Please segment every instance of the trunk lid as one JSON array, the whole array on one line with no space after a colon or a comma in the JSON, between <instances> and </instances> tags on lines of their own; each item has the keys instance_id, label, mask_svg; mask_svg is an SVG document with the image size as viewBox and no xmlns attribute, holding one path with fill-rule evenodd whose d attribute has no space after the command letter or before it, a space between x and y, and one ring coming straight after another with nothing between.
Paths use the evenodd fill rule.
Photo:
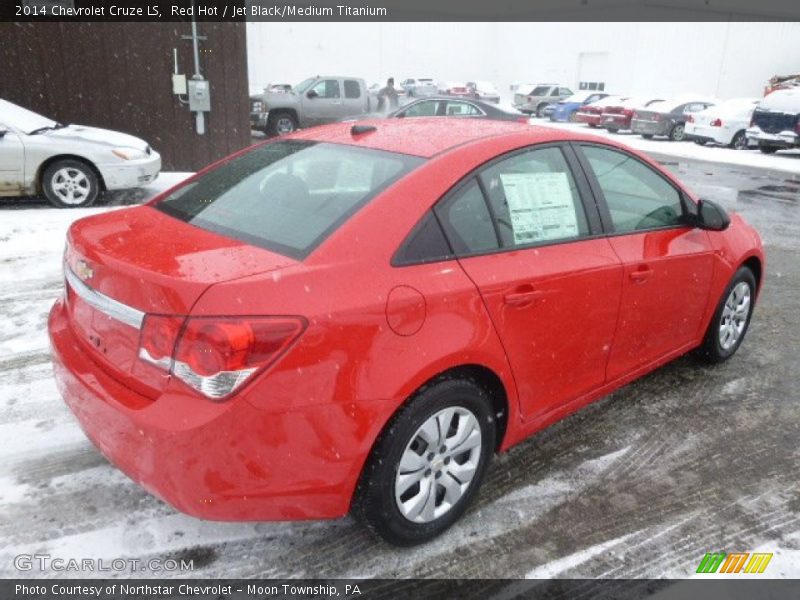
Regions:
<instances>
[{"instance_id":1,"label":"trunk lid","mask_svg":"<svg viewBox=\"0 0 800 600\"><path fill-rule=\"evenodd\" d=\"M186 315L205 290L213 284L286 267L298 261L188 224L149 207L145 206L131 209L117 210L78 221L70 228L65 259L67 312L74 331L93 359L111 375L147 397L155 399L167 383L169 375L138 358L141 322L145 314Z\"/></svg>"},{"instance_id":2,"label":"trunk lid","mask_svg":"<svg viewBox=\"0 0 800 600\"><path fill-rule=\"evenodd\" d=\"M761 108L756 108L753 114L753 124L757 126L763 131L767 133L779 133L783 131L792 131L800 119L800 115L793 113L788 113L776 111L772 111Z\"/></svg>"}]
</instances>

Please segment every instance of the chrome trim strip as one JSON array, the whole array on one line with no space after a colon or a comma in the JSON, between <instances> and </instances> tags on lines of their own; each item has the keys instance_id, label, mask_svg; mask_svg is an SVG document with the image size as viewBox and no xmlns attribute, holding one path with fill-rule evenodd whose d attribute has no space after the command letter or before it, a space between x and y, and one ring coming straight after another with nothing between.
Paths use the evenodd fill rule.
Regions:
<instances>
[{"instance_id":1,"label":"chrome trim strip","mask_svg":"<svg viewBox=\"0 0 800 600\"><path fill-rule=\"evenodd\" d=\"M141 329L142 323L145 317L145 313L122 303L99 292L86 285L69 267L65 266L64 270L66 281L77 295L88 304L97 310L109 316L136 329Z\"/></svg>"}]
</instances>

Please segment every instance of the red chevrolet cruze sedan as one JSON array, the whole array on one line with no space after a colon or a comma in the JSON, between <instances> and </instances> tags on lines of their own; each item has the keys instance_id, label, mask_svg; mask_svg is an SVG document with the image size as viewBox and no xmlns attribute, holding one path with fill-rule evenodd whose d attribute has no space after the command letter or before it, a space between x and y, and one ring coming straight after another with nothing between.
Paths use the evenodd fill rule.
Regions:
<instances>
[{"instance_id":1,"label":"red chevrolet cruze sedan","mask_svg":"<svg viewBox=\"0 0 800 600\"><path fill-rule=\"evenodd\" d=\"M214 165L146 205L81 219L70 228L65 257L66 292L52 309L49 324L57 382L66 401L98 449L136 481L183 512L212 520L324 519L354 513L387 540L404 546L429 540L459 519L477 492L492 457L575 410L692 349L712 362L731 358L743 340L765 270L759 234L741 218L693 195L650 159L618 144L582 135L512 123L444 118L372 121L315 128L252 147Z\"/></svg>"}]
</instances>

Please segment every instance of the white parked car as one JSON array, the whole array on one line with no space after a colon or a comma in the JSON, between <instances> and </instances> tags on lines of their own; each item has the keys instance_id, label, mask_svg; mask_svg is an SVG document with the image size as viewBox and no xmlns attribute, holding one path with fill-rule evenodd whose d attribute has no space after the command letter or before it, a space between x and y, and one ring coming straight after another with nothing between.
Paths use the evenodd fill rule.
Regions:
<instances>
[{"instance_id":1,"label":"white parked car","mask_svg":"<svg viewBox=\"0 0 800 600\"><path fill-rule=\"evenodd\" d=\"M719 103L699 112L694 113L689 116L685 125L685 137L702 145L713 143L728 146L735 149L746 149L750 143L747 138L746 132L759 99L755 98L736 98Z\"/></svg>"},{"instance_id":2,"label":"white parked car","mask_svg":"<svg viewBox=\"0 0 800 600\"><path fill-rule=\"evenodd\" d=\"M475 99L482 100L486 102L499 103L500 99L499 93L492 83L485 81L471 81L467 83L467 87L471 89Z\"/></svg>"},{"instance_id":3,"label":"white parked car","mask_svg":"<svg viewBox=\"0 0 800 600\"><path fill-rule=\"evenodd\" d=\"M0 98L0 196L28 196L42 194L56 207L82 207L91 205L97 198L100 191L133 188L152 182L158 176L161 166L161 157L145 141L130 135L106 129L59 123Z\"/></svg>"},{"instance_id":4,"label":"white parked car","mask_svg":"<svg viewBox=\"0 0 800 600\"><path fill-rule=\"evenodd\" d=\"M752 126L747 129L747 138L756 143L761 152L770 154L782 149L800 148L800 87L773 91L760 101L753 113Z\"/></svg>"}]
</instances>

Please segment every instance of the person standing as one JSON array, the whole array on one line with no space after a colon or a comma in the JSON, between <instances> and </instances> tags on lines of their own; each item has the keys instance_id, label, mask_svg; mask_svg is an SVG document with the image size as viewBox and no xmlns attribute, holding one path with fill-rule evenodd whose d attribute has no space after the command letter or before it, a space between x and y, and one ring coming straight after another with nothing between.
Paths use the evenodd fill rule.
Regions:
<instances>
[{"instance_id":1,"label":"person standing","mask_svg":"<svg viewBox=\"0 0 800 600\"><path fill-rule=\"evenodd\" d=\"M398 93L394 86L394 77L388 78L386 86L378 92L378 111L386 111L388 105L388 110L393 110L398 107L399 101Z\"/></svg>"}]
</instances>

